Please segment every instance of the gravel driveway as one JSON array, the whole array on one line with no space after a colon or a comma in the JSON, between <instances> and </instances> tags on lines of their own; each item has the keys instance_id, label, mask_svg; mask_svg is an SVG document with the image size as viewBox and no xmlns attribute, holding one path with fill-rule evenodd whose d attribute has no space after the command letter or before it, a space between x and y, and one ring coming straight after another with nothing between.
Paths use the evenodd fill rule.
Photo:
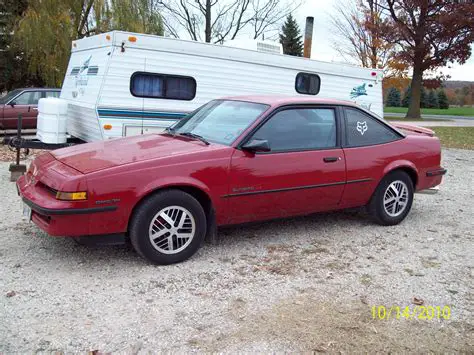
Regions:
<instances>
[{"instance_id":1,"label":"gravel driveway","mask_svg":"<svg viewBox=\"0 0 474 355\"><path fill-rule=\"evenodd\" d=\"M444 150L444 165L449 171L438 195L416 195L413 210L400 226L382 227L373 224L360 212L331 213L221 230L219 246L206 245L190 260L181 264L162 267L149 265L127 247L86 247L77 245L70 239L48 237L32 224L22 221L20 203L13 183L8 182L7 163L0 163L1 214L0 231L0 353L47 351L171 351L175 352L206 351L239 352L309 351L324 352L375 351L474 352L473 292L474 218L474 151ZM413 307L413 297L422 298L425 305L451 307L451 320L372 319L371 310L372 305Z\"/></svg>"}]
</instances>

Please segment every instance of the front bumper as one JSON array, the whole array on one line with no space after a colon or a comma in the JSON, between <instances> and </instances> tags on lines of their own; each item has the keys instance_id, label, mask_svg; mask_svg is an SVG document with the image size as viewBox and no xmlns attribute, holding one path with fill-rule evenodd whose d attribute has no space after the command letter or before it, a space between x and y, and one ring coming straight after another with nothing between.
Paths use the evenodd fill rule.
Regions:
<instances>
[{"instance_id":1,"label":"front bumper","mask_svg":"<svg viewBox=\"0 0 474 355\"><path fill-rule=\"evenodd\" d=\"M97 213L102 212L115 211L117 208L117 206L109 206L89 208L73 208L57 209L45 208L38 205L24 197L22 197L23 202L29 206L32 210L38 213L46 216L61 215L77 215Z\"/></svg>"}]
</instances>

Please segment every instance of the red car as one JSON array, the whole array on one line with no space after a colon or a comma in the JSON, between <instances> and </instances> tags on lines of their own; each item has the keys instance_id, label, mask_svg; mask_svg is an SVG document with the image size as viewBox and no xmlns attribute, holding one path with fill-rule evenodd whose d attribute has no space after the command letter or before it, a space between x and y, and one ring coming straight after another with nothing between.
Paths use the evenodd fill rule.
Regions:
<instances>
[{"instance_id":1,"label":"red car","mask_svg":"<svg viewBox=\"0 0 474 355\"><path fill-rule=\"evenodd\" d=\"M145 135L80 145L44 154L36 158L25 175L18 180L17 186L31 220L49 234L55 236L89 236L125 234L138 253L154 263L167 264L183 261L195 253L206 235L219 226L363 206L367 206L375 221L383 225L399 224L409 212L413 201L413 193L439 185L446 170L440 166L441 152L440 143L431 130L410 126L398 129L352 103L303 98L261 97L251 96L211 101L160 134Z\"/></svg>"},{"instance_id":2,"label":"red car","mask_svg":"<svg viewBox=\"0 0 474 355\"><path fill-rule=\"evenodd\" d=\"M18 123L18 115L22 113L22 129L35 129L37 124L38 104L39 99L49 97L60 97L60 89L48 88L24 88L22 89L16 89L11 91L4 96L0 98L0 130L17 129Z\"/></svg>"}]
</instances>

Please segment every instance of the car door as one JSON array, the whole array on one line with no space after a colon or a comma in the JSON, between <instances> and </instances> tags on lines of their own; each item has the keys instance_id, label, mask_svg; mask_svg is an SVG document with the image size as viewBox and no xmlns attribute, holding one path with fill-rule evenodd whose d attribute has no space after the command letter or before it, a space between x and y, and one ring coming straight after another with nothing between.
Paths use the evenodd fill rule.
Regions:
<instances>
[{"instance_id":1,"label":"car door","mask_svg":"<svg viewBox=\"0 0 474 355\"><path fill-rule=\"evenodd\" d=\"M4 123L5 129L16 129L17 127L19 114L23 115L22 116L22 129L36 128L37 106L38 102L41 97L41 91L25 91L16 97L7 104L4 110Z\"/></svg>"},{"instance_id":2,"label":"car door","mask_svg":"<svg viewBox=\"0 0 474 355\"><path fill-rule=\"evenodd\" d=\"M250 152L244 149L237 149L232 157L230 169L230 188L227 196L230 219L229 223L237 223L316 212L336 208L340 200L345 182L345 159L339 143L337 111L336 107L308 106L295 106L278 110L243 141L243 143L255 140L267 140L271 150L267 152Z\"/></svg>"}]
</instances>

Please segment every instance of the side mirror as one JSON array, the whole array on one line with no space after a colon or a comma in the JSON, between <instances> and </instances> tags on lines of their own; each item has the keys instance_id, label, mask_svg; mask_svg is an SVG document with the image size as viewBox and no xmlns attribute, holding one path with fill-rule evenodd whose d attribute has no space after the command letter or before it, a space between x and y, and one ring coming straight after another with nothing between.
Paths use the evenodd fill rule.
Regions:
<instances>
[{"instance_id":1,"label":"side mirror","mask_svg":"<svg viewBox=\"0 0 474 355\"><path fill-rule=\"evenodd\" d=\"M269 144L267 140L259 139L252 139L246 143L242 146L242 149L252 152L267 152L271 151Z\"/></svg>"},{"instance_id":2,"label":"side mirror","mask_svg":"<svg viewBox=\"0 0 474 355\"><path fill-rule=\"evenodd\" d=\"M9 104L12 108L16 105L16 102L15 101L11 101Z\"/></svg>"}]
</instances>

